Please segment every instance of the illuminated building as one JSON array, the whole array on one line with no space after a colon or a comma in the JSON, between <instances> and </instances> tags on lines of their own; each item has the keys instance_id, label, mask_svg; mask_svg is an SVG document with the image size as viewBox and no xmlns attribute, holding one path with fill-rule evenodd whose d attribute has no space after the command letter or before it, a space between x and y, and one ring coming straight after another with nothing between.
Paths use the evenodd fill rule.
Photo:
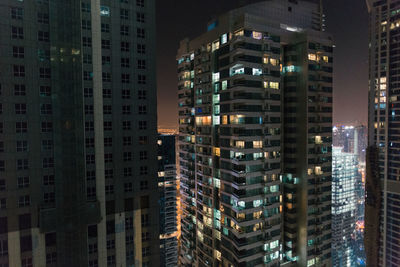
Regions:
<instances>
[{"instance_id":1,"label":"illuminated building","mask_svg":"<svg viewBox=\"0 0 400 267\"><path fill-rule=\"evenodd\" d=\"M249 5L229 12L210 23L207 32L192 40L183 40L178 51L179 156L182 205L182 241L179 262L184 266L255 266L265 264L269 266L331 266L331 195L332 93L332 41L330 36L323 32L321 6L314 1L272 0Z\"/></svg>"},{"instance_id":2,"label":"illuminated building","mask_svg":"<svg viewBox=\"0 0 400 267\"><path fill-rule=\"evenodd\" d=\"M358 173L358 169L357 154L342 152L343 148L341 147L333 147L332 182L332 258L333 266L354 266L356 261L354 251L354 246L355 242L354 237L356 228L357 216L356 180Z\"/></svg>"},{"instance_id":3,"label":"illuminated building","mask_svg":"<svg viewBox=\"0 0 400 267\"><path fill-rule=\"evenodd\" d=\"M158 163L159 161L158 173L160 197L160 258L160 266L165 267L173 267L178 265L178 237L177 204L177 193L178 183L176 169L176 154L175 143L176 135L159 135L158 140Z\"/></svg>"},{"instance_id":4,"label":"illuminated building","mask_svg":"<svg viewBox=\"0 0 400 267\"><path fill-rule=\"evenodd\" d=\"M368 8L370 14L369 31L369 94L369 134L366 174L365 236L365 244L367 259L367 266L400 266L400 231L398 227L400 223L399 211L400 205L400 166L399 162L400 130L399 118L400 114L400 86L398 74L400 69L398 62L398 44L400 25L400 0L367 0Z\"/></svg>"},{"instance_id":5,"label":"illuminated building","mask_svg":"<svg viewBox=\"0 0 400 267\"><path fill-rule=\"evenodd\" d=\"M91 266L159 266L159 220L157 176L157 126L155 56L155 0L1 0L0 44L1 48L0 74L0 266Z\"/></svg>"},{"instance_id":6,"label":"illuminated building","mask_svg":"<svg viewBox=\"0 0 400 267\"><path fill-rule=\"evenodd\" d=\"M333 145L337 147L342 147L344 152L353 153L357 155L359 162L365 162L365 155L367 144L367 127L362 125L358 126L350 125L338 125L333 127Z\"/></svg>"}]
</instances>

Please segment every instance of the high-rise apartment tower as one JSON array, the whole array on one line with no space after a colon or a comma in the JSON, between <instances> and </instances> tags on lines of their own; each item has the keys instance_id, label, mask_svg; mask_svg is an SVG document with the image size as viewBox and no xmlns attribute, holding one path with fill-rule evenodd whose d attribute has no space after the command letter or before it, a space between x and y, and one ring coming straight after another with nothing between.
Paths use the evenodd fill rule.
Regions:
<instances>
[{"instance_id":1,"label":"high-rise apartment tower","mask_svg":"<svg viewBox=\"0 0 400 267\"><path fill-rule=\"evenodd\" d=\"M400 159L399 155L400 139L400 125L399 121L400 111L400 67L399 63L400 31L400 0L367 0L368 9L370 14L369 29L370 40L369 45L369 112L366 184L365 227L365 246L368 266L400 266L400 260L400 228L400 217L399 213L400 203Z\"/></svg>"},{"instance_id":2,"label":"high-rise apartment tower","mask_svg":"<svg viewBox=\"0 0 400 267\"><path fill-rule=\"evenodd\" d=\"M231 11L209 23L207 32L192 40L183 40L178 51L179 151L182 210L182 231L180 261L183 266L277 266L284 263L288 266L331 266L331 172L332 156L331 152L332 134L332 38L323 31L322 7L318 1L270 0L242 7Z\"/></svg>"},{"instance_id":3,"label":"high-rise apartment tower","mask_svg":"<svg viewBox=\"0 0 400 267\"><path fill-rule=\"evenodd\" d=\"M155 46L155 0L2 0L0 6L0 94L0 266L159 266L159 245L157 171L157 153L155 62L154 54Z\"/></svg>"}]
</instances>

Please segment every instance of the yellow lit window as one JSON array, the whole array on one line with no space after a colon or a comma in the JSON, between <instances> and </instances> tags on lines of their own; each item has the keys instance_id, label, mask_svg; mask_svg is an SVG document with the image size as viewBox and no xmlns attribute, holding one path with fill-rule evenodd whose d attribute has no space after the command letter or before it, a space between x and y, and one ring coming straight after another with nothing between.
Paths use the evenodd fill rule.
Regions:
<instances>
[{"instance_id":1,"label":"yellow lit window","mask_svg":"<svg viewBox=\"0 0 400 267\"><path fill-rule=\"evenodd\" d=\"M320 136L315 136L315 144L322 144L322 137Z\"/></svg>"},{"instance_id":2,"label":"yellow lit window","mask_svg":"<svg viewBox=\"0 0 400 267\"><path fill-rule=\"evenodd\" d=\"M220 157L220 148L216 148L215 146L214 151L214 155Z\"/></svg>"},{"instance_id":3,"label":"yellow lit window","mask_svg":"<svg viewBox=\"0 0 400 267\"><path fill-rule=\"evenodd\" d=\"M323 173L323 172L320 166L316 166L315 169L315 174L318 175L322 175Z\"/></svg>"},{"instance_id":4,"label":"yellow lit window","mask_svg":"<svg viewBox=\"0 0 400 267\"><path fill-rule=\"evenodd\" d=\"M228 116L227 115L223 115L222 118L222 124L224 124L224 125L228 124Z\"/></svg>"},{"instance_id":5,"label":"yellow lit window","mask_svg":"<svg viewBox=\"0 0 400 267\"><path fill-rule=\"evenodd\" d=\"M263 142L261 141L253 141L253 148L262 148L263 146Z\"/></svg>"},{"instance_id":6,"label":"yellow lit window","mask_svg":"<svg viewBox=\"0 0 400 267\"><path fill-rule=\"evenodd\" d=\"M268 56L264 56L263 58L263 62L264 64L268 64Z\"/></svg>"},{"instance_id":7,"label":"yellow lit window","mask_svg":"<svg viewBox=\"0 0 400 267\"><path fill-rule=\"evenodd\" d=\"M309 174L307 175L312 175L313 173L313 171L310 167L307 172Z\"/></svg>"},{"instance_id":8,"label":"yellow lit window","mask_svg":"<svg viewBox=\"0 0 400 267\"><path fill-rule=\"evenodd\" d=\"M316 61L317 58L315 54L308 54L308 59L312 61Z\"/></svg>"},{"instance_id":9,"label":"yellow lit window","mask_svg":"<svg viewBox=\"0 0 400 267\"><path fill-rule=\"evenodd\" d=\"M386 77L381 77L380 79L380 83L386 83Z\"/></svg>"},{"instance_id":10,"label":"yellow lit window","mask_svg":"<svg viewBox=\"0 0 400 267\"><path fill-rule=\"evenodd\" d=\"M220 42L218 41L214 42L212 44L212 52L219 49L220 45Z\"/></svg>"},{"instance_id":11,"label":"yellow lit window","mask_svg":"<svg viewBox=\"0 0 400 267\"><path fill-rule=\"evenodd\" d=\"M237 216L237 218L241 220L244 219L245 219L245 213L238 213ZM235 224L231 221L231 225L232 227L232 223Z\"/></svg>"},{"instance_id":12,"label":"yellow lit window","mask_svg":"<svg viewBox=\"0 0 400 267\"><path fill-rule=\"evenodd\" d=\"M277 66L278 64L278 60L276 59L271 58L270 60L270 64L274 66Z\"/></svg>"},{"instance_id":13,"label":"yellow lit window","mask_svg":"<svg viewBox=\"0 0 400 267\"><path fill-rule=\"evenodd\" d=\"M279 89L279 82L270 82L270 88L275 89Z\"/></svg>"},{"instance_id":14,"label":"yellow lit window","mask_svg":"<svg viewBox=\"0 0 400 267\"><path fill-rule=\"evenodd\" d=\"M245 142L243 141L236 141L236 147L239 148L244 148L245 146Z\"/></svg>"},{"instance_id":15,"label":"yellow lit window","mask_svg":"<svg viewBox=\"0 0 400 267\"><path fill-rule=\"evenodd\" d=\"M264 88L268 88L268 81L265 81L263 82Z\"/></svg>"},{"instance_id":16,"label":"yellow lit window","mask_svg":"<svg viewBox=\"0 0 400 267\"><path fill-rule=\"evenodd\" d=\"M257 219L261 218L262 212L263 211L257 211L259 212L254 212L253 214L253 218Z\"/></svg>"},{"instance_id":17,"label":"yellow lit window","mask_svg":"<svg viewBox=\"0 0 400 267\"><path fill-rule=\"evenodd\" d=\"M236 32L235 31L234 36L243 36L244 34L244 30L241 30Z\"/></svg>"},{"instance_id":18,"label":"yellow lit window","mask_svg":"<svg viewBox=\"0 0 400 267\"><path fill-rule=\"evenodd\" d=\"M328 63L329 61L329 60L328 56L323 56L322 58L324 62Z\"/></svg>"}]
</instances>

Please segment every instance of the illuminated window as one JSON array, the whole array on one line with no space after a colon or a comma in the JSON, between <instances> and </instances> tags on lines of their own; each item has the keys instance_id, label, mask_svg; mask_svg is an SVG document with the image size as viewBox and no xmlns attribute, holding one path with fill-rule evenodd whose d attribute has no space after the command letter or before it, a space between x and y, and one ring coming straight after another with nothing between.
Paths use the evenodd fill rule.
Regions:
<instances>
[{"instance_id":1,"label":"illuminated window","mask_svg":"<svg viewBox=\"0 0 400 267\"><path fill-rule=\"evenodd\" d=\"M101 6L100 9L100 15L103 16L110 16L110 8L107 6Z\"/></svg>"},{"instance_id":2,"label":"illuminated window","mask_svg":"<svg viewBox=\"0 0 400 267\"><path fill-rule=\"evenodd\" d=\"M220 43L219 41L215 41L217 42L213 42L212 45L212 52L214 52L214 51L219 49Z\"/></svg>"},{"instance_id":3,"label":"illuminated window","mask_svg":"<svg viewBox=\"0 0 400 267\"><path fill-rule=\"evenodd\" d=\"M279 89L279 82L270 82L270 88L275 89Z\"/></svg>"},{"instance_id":4,"label":"illuminated window","mask_svg":"<svg viewBox=\"0 0 400 267\"><path fill-rule=\"evenodd\" d=\"M268 81L265 81L263 82L264 88L268 88Z\"/></svg>"},{"instance_id":5,"label":"illuminated window","mask_svg":"<svg viewBox=\"0 0 400 267\"><path fill-rule=\"evenodd\" d=\"M268 56L264 56L263 58L263 62L264 64L268 64L268 60L269 60Z\"/></svg>"},{"instance_id":6,"label":"illuminated window","mask_svg":"<svg viewBox=\"0 0 400 267\"><path fill-rule=\"evenodd\" d=\"M315 144L322 144L322 137L320 136L315 136Z\"/></svg>"},{"instance_id":7,"label":"illuminated window","mask_svg":"<svg viewBox=\"0 0 400 267\"><path fill-rule=\"evenodd\" d=\"M262 33L260 32L253 31L252 33L252 37L255 39L260 40L262 39Z\"/></svg>"},{"instance_id":8,"label":"illuminated window","mask_svg":"<svg viewBox=\"0 0 400 267\"><path fill-rule=\"evenodd\" d=\"M276 59L271 58L270 60L270 64L274 66L277 66L279 63L280 62Z\"/></svg>"},{"instance_id":9,"label":"illuminated window","mask_svg":"<svg viewBox=\"0 0 400 267\"><path fill-rule=\"evenodd\" d=\"M253 218L256 219L257 219L261 218L262 214L262 211L257 211L259 212L254 212L253 214Z\"/></svg>"},{"instance_id":10,"label":"illuminated window","mask_svg":"<svg viewBox=\"0 0 400 267\"><path fill-rule=\"evenodd\" d=\"M222 81L222 90L226 90L227 88L227 81L225 80L226 81Z\"/></svg>"},{"instance_id":11,"label":"illuminated window","mask_svg":"<svg viewBox=\"0 0 400 267\"><path fill-rule=\"evenodd\" d=\"M237 219L241 220L245 219L245 213L238 213L237 215Z\"/></svg>"},{"instance_id":12,"label":"illuminated window","mask_svg":"<svg viewBox=\"0 0 400 267\"><path fill-rule=\"evenodd\" d=\"M329 60L328 56L324 56L323 55L322 60L327 63L329 62Z\"/></svg>"},{"instance_id":13,"label":"illuminated window","mask_svg":"<svg viewBox=\"0 0 400 267\"><path fill-rule=\"evenodd\" d=\"M245 146L245 142L243 141L236 141L236 147L239 148L244 148Z\"/></svg>"},{"instance_id":14,"label":"illuminated window","mask_svg":"<svg viewBox=\"0 0 400 267\"><path fill-rule=\"evenodd\" d=\"M223 34L221 37L221 45L227 43L228 37L228 35L227 34Z\"/></svg>"},{"instance_id":15,"label":"illuminated window","mask_svg":"<svg viewBox=\"0 0 400 267\"><path fill-rule=\"evenodd\" d=\"M258 68L253 68L252 71L252 75L258 76L262 75L262 69Z\"/></svg>"},{"instance_id":16,"label":"illuminated window","mask_svg":"<svg viewBox=\"0 0 400 267\"><path fill-rule=\"evenodd\" d=\"M308 59L312 61L316 61L317 58L315 54L308 54Z\"/></svg>"},{"instance_id":17,"label":"illuminated window","mask_svg":"<svg viewBox=\"0 0 400 267\"><path fill-rule=\"evenodd\" d=\"M222 118L222 124L224 125L228 124L228 116L227 115L223 115Z\"/></svg>"},{"instance_id":18,"label":"illuminated window","mask_svg":"<svg viewBox=\"0 0 400 267\"><path fill-rule=\"evenodd\" d=\"M216 148L215 146L214 151L214 153L212 153L216 156L220 157L220 148Z\"/></svg>"},{"instance_id":19,"label":"illuminated window","mask_svg":"<svg viewBox=\"0 0 400 267\"><path fill-rule=\"evenodd\" d=\"M213 73L212 75L212 79L213 83L218 82L220 78L220 73L219 72L217 73Z\"/></svg>"},{"instance_id":20,"label":"illuminated window","mask_svg":"<svg viewBox=\"0 0 400 267\"><path fill-rule=\"evenodd\" d=\"M253 148L262 148L263 146L263 142L261 141L253 141Z\"/></svg>"},{"instance_id":21,"label":"illuminated window","mask_svg":"<svg viewBox=\"0 0 400 267\"><path fill-rule=\"evenodd\" d=\"M235 31L234 36L243 36L244 34L244 30L241 30L236 32Z\"/></svg>"}]
</instances>

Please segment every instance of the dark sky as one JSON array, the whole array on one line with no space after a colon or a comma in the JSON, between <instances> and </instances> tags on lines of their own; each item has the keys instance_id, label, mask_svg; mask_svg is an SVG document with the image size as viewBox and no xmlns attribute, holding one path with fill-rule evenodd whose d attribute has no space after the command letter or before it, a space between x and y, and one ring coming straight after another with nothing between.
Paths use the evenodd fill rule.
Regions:
<instances>
[{"instance_id":1,"label":"dark sky","mask_svg":"<svg viewBox=\"0 0 400 267\"><path fill-rule=\"evenodd\" d=\"M336 46L334 62L334 123L367 122L368 52L368 17L365 0L324 0L324 11L326 18L327 32L333 34ZM246 0L157 0L157 73L158 95L158 125L163 128L177 128L177 77L175 56L180 40L186 37L192 38L206 31L207 22L212 18L236 7L242 2L252 3L258 1Z\"/></svg>"}]
</instances>

